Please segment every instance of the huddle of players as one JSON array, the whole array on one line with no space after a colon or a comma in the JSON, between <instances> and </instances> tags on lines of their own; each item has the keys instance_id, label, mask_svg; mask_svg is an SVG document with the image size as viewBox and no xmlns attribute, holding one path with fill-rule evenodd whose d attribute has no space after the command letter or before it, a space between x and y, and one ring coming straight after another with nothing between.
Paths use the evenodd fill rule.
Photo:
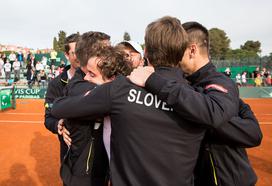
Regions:
<instances>
[{"instance_id":1,"label":"huddle of players","mask_svg":"<svg viewBox=\"0 0 272 186\"><path fill-rule=\"evenodd\" d=\"M215 68L209 60L209 38L207 29L197 22L189 22L182 25L178 19L166 16L149 24L146 29L145 40L145 54L135 42L123 42L114 47L110 46L108 35L100 32L88 32L81 35L73 35L67 38L67 45L72 47L67 48L66 55L71 63L70 71L64 71L66 79L60 78L55 80L60 86L65 87L63 92L53 95L57 86L49 86L46 98L46 117L45 124L47 128L54 132L64 136L65 142L70 146L67 150L60 136L62 157L61 176L65 185L105 185L109 183L116 186L139 185L246 185L255 185L257 178L247 158L245 148L260 145L262 134L257 121L249 106L239 99L238 90L234 83L222 74L216 72ZM143 68L144 60L143 55L149 65Z\"/></svg>"}]
</instances>

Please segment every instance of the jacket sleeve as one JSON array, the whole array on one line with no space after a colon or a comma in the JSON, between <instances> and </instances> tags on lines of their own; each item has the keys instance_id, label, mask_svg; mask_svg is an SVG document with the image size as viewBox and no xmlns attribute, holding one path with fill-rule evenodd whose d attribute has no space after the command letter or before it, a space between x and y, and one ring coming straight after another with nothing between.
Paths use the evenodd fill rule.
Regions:
<instances>
[{"instance_id":1,"label":"jacket sleeve","mask_svg":"<svg viewBox=\"0 0 272 186\"><path fill-rule=\"evenodd\" d=\"M96 87L95 89L94 89L87 95L74 96L58 98L54 103L52 109L52 113L55 117L60 118L76 118L93 119L107 115L109 115L111 107L110 88L110 83Z\"/></svg>"},{"instance_id":2,"label":"jacket sleeve","mask_svg":"<svg viewBox=\"0 0 272 186\"><path fill-rule=\"evenodd\" d=\"M45 119L44 123L46 128L50 131L55 134L57 134L57 127L59 119L55 117L51 114L51 110L53 102L58 96L57 90L58 92L58 90L56 86L55 87L52 81L50 84L49 82L48 88L46 93L45 102L44 107L45 105Z\"/></svg>"},{"instance_id":3,"label":"jacket sleeve","mask_svg":"<svg viewBox=\"0 0 272 186\"><path fill-rule=\"evenodd\" d=\"M194 90L188 85L185 83L178 83L177 81L165 79L155 72L148 79L145 86L147 90L157 95L160 99L164 101L170 106L181 116L192 122L209 126L213 128L217 128L224 123L230 120L231 117L237 115L238 111L238 92L234 86L230 88L227 93L213 89L209 89L203 93L200 93Z\"/></svg>"},{"instance_id":4,"label":"jacket sleeve","mask_svg":"<svg viewBox=\"0 0 272 186\"><path fill-rule=\"evenodd\" d=\"M239 107L240 107L239 113L239 117L234 117L227 123L221 127L215 130L214 133L215 134L214 143L222 143L231 146L233 146L241 148L245 148L254 147L260 145L262 138L262 133L258 122L251 109L249 105L245 103L240 99Z\"/></svg>"}]
</instances>

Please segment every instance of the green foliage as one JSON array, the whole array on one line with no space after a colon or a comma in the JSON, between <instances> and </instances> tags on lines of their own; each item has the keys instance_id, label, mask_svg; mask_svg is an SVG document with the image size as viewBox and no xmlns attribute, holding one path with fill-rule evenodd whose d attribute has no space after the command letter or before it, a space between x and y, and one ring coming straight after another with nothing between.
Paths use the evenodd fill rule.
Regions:
<instances>
[{"instance_id":1,"label":"green foliage","mask_svg":"<svg viewBox=\"0 0 272 186\"><path fill-rule=\"evenodd\" d=\"M244 45L241 45L240 49L230 49L230 40L227 36L227 34L222 30L217 28L213 28L209 30L210 38L210 55L212 59L219 60L232 60L239 61L245 63L249 62L251 60L243 60L246 59L252 59L256 58L261 51L260 46L261 48L261 44L259 41L255 41L249 40L244 43Z\"/></svg>"},{"instance_id":2,"label":"green foliage","mask_svg":"<svg viewBox=\"0 0 272 186\"><path fill-rule=\"evenodd\" d=\"M240 46L241 49L244 50L252 52L254 52L256 55L261 52L261 43L259 41L255 41L249 40L245 42L245 44Z\"/></svg>"},{"instance_id":3,"label":"green foliage","mask_svg":"<svg viewBox=\"0 0 272 186\"><path fill-rule=\"evenodd\" d=\"M62 29L61 31L59 31L58 35L58 39L55 37L54 36L53 43L53 49L57 51L58 52L64 52L65 48L64 50L64 45L66 37L66 31L65 33Z\"/></svg>"},{"instance_id":4,"label":"green foliage","mask_svg":"<svg viewBox=\"0 0 272 186\"><path fill-rule=\"evenodd\" d=\"M53 49L56 51L58 51L58 42L56 38L57 37L54 37L53 42Z\"/></svg>"},{"instance_id":5,"label":"green foliage","mask_svg":"<svg viewBox=\"0 0 272 186\"><path fill-rule=\"evenodd\" d=\"M272 68L272 54L271 52L269 56L264 56L267 57L267 62L268 60L270 64L271 63L270 67Z\"/></svg>"},{"instance_id":6,"label":"green foliage","mask_svg":"<svg viewBox=\"0 0 272 186\"><path fill-rule=\"evenodd\" d=\"M229 39L224 31L220 29L216 28L213 28L209 30L210 40L210 54L213 59L225 59L227 56L228 51L229 53L230 47L229 49L230 43L230 39Z\"/></svg>"},{"instance_id":7,"label":"green foliage","mask_svg":"<svg viewBox=\"0 0 272 186\"><path fill-rule=\"evenodd\" d=\"M241 45L240 49L237 49L229 50L227 54L225 59L230 59L239 60L241 64L243 62L246 66L246 62L249 60L243 60L246 59L255 59L259 57L258 54L261 50L260 49L261 43L258 41L246 41L244 45Z\"/></svg>"},{"instance_id":8,"label":"green foliage","mask_svg":"<svg viewBox=\"0 0 272 186\"><path fill-rule=\"evenodd\" d=\"M61 30L58 34L59 39L58 42L58 52L64 52L65 51L64 46L65 41L66 37L66 33L65 32Z\"/></svg>"},{"instance_id":9,"label":"green foliage","mask_svg":"<svg viewBox=\"0 0 272 186\"><path fill-rule=\"evenodd\" d=\"M227 53L226 59L237 59L250 58L254 58L258 56L254 51L250 51L242 49L236 49L232 50L228 50L230 51Z\"/></svg>"},{"instance_id":10,"label":"green foliage","mask_svg":"<svg viewBox=\"0 0 272 186\"><path fill-rule=\"evenodd\" d=\"M124 32L123 39L125 41L130 41L131 39L131 38L128 32Z\"/></svg>"}]
</instances>

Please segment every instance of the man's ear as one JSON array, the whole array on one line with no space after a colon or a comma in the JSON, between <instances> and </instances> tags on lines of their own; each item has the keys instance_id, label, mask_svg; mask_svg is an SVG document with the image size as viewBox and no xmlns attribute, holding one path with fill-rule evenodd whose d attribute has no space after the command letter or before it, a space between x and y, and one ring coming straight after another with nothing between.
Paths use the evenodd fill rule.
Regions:
<instances>
[{"instance_id":1,"label":"man's ear","mask_svg":"<svg viewBox=\"0 0 272 186\"><path fill-rule=\"evenodd\" d=\"M140 66L144 66L145 65L144 62L144 58L140 58L142 59L139 61L141 61L139 65Z\"/></svg>"},{"instance_id":2,"label":"man's ear","mask_svg":"<svg viewBox=\"0 0 272 186\"><path fill-rule=\"evenodd\" d=\"M190 47L190 53L189 54L190 58L194 58L197 52L197 45L195 44L191 44Z\"/></svg>"}]
</instances>

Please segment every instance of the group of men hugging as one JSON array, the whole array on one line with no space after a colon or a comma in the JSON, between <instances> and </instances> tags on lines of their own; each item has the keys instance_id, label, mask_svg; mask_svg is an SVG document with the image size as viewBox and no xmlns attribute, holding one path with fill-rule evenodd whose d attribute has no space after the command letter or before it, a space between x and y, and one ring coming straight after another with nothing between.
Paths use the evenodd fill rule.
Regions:
<instances>
[{"instance_id":1,"label":"group of men hugging","mask_svg":"<svg viewBox=\"0 0 272 186\"><path fill-rule=\"evenodd\" d=\"M104 33L95 31L86 32L81 35L73 34L66 38L65 47L65 54L71 65L66 67L63 73L50 82L46 95L45 106L45 127L59 136L61 165L60 172L64 185L75 186L102 186L106 185L123 186L209 186L217 185L224 186L251 186L256 184L257 177L247 157L246 148L257 146L261 143L262 135L259 124L250 107L239 98L238 88L230 78L218 72L210 60L209 51L209 32L204 26L197 22L187 22L182 24L180 20L174 17L166 16L149 23L145 31L144 52L140 45L132 41L124 41L112 47L110 43L110 36Z\"/></svg>"}]
</instances>

